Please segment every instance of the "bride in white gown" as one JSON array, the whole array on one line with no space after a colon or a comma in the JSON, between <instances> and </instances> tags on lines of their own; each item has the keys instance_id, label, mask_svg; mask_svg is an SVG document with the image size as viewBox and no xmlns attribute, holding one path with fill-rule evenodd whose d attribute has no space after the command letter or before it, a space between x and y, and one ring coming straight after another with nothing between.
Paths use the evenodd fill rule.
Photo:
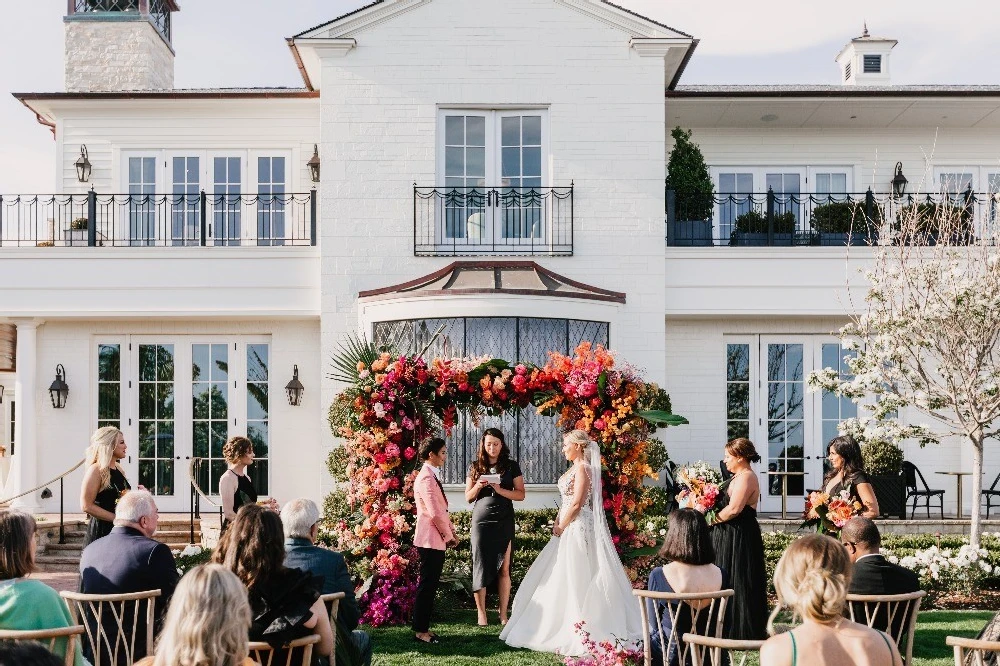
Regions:
<instances>
[{"instance_id":1,"label":"bride in white gown","mask_svg":"<svg viewBox=\"0 0 1000 666\"><path fill-rule=\"evenodd\" d=\"M601 461L599 447L583 430L574 430L563 438L563 454L573 465L558 481L562 502L552 537L529 569L515 596L512 613L500 636L508 645L569 656L581 656L587 652L573 625L581 620L595 642L619 639L633 646L642 638L641 616L631 585L612 542L603 509L601 489Z\"/></svg>"}]
</instances>

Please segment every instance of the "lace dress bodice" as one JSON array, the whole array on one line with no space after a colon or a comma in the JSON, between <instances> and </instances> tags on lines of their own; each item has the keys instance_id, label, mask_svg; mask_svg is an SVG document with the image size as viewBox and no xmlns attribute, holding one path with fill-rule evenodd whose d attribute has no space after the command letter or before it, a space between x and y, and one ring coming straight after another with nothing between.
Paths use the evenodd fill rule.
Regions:
<instances>
[{"instance_id":1,"label":"lace dress bodice","mask_svg":"<svg viewBox=\"0 0 1000 666\"><path fill-rule=\"evenodd\" d=\"M576 476L575 473L575 468L571 468L559 478L557 485L561 498L560 516L564 510L568 509L574 498L576 490L575 485ZM588 490L580 511L576 519L583 519L591 524L593 519L592 514L593 508L591 494ZM583 464L588 473L592 475L591 465ZM579 520L573 520L574 524Z\"/></svg>"}]
</instances>

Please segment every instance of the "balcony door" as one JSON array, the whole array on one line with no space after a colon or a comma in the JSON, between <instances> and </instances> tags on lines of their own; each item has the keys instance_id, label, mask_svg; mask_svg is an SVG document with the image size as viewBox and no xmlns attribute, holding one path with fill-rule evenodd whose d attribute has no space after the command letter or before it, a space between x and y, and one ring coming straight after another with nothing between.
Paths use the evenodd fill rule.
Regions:
<instances>
[{"instance_id":1,"label":"balcony door","mask_svg":"<svg viewBox=\"0 0 1000 666\"><path fill-rule=\"evenodd\" d=\"M546 117L544 110L498 111L442 110L439 122L438 186L445 190L437 235L443 245L465 244L472 246L538 244L546 239L545 201L541 189L547 181L546 154Z\"/></svg>"}]
</instances>

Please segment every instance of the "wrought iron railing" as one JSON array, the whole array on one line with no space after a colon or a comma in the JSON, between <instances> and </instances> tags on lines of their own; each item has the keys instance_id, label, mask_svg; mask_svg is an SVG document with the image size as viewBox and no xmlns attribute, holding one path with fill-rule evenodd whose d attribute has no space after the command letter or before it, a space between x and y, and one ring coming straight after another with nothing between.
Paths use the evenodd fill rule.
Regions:
<instances>
[{"instance_id":1,"label":"wrought iron railing","mask_svg":"<svg viewBox=\"0 0 1000 666\"><path fill-rule=\"evenodd\" d=\"M317 200L315 190L304 194L209 194L204 191L186 194L100 194L93 191L82 194L23 195L0 195L0 247L23 246L101 246L105 247L190 246L300 246L315 245L317 236Z\"/></svg>"},{"instance_id":2,"label":"wrought iron railing","mask_svg":"<svg viewBox=\"0 0 1000 666\"><path fill-rule=\"evenodd\" d=\"M111 13L122 13L131 12L140 13L148 17L169 44L171 38L170 9L169 3L165 0L70 0L70 13L90 13L94 12Z\"/></svg>"},{"instance_id":3,"label":"wrought iron railing","mask_svg":"<svg viewBox=\"0 0 1000 666\"><path fill-rule=\"evenodd\" d=\"M445 187L414 187L414 252L415 256L552 255L573 255L573 184L567 187L515 187L511 186Z\"/></svg>"},{"instance_id":4,"label":"wrought iron railing","mask_svg":"<svg viewBox=\"0 0 1000 666\"><path fill-rule=\"evenodd\" d=\"M869 191L863 193L779 194L770 190L766 193L717 193L704 198L679 197L673 190L666 190L666 240L668 246L835 246L876 244L887 240L898 241L898 220L909 214L932 215L944 207L958 216L968 228L957 239L965 243L976 237L993 237L1000 210L1000 198L997 193L979 193L967 190L961 192L897 196ZM922 234L917 242L934 242L934 234ZM914 236L902 242L914 243Z\"/></svg>"}]
</instances>

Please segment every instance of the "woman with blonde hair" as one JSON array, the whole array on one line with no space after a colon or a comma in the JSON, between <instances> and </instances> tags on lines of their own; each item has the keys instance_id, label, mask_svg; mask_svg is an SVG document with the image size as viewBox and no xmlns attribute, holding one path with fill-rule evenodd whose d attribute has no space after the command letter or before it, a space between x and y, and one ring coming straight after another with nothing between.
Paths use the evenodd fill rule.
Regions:
<instances>
[{"instance_id":1,"label":"woman with blonde hair","mask_svg":"<svg viewBox=\"0 0 1000 666\"><path fill-rule=\"evenodd\" d=\"M85 456L85 471L81 491L81 509L90 516L84 547L110 533L115 517L115 508L120 497L131 488L118 461L126 457L127 446L122 432L114 426L105 426L96 430L91 437Z\"/></svg>"},{"instance_id":2,"label":"woman with blonde hair","mask_svg":"<svg viewBox=\"0 0 1000 666\"><path fill-rule=\"evenodd\" d=\"M881 632L846 619L843 614L852 571L849 557L841 542L825 535L814 534L799 538L790 545L777 564L774 581L779 603L771 614L769 628L773 634L773 621L783 606L793 609L802 619L802 624L787 632L773 636L761 647L760 658L761 664L797 666L799 656L811 666L854 664L858 666L901 666L902 661L894 641Z\"/></svg>"},{"instance_id":3,"label":"woman with blonde hair","mask_svg":"<svg viewBox=\"0 0 1000 666\"><path fill-rule=\"evenodd\" d=\"M135 666L253 666L254 662L248 656L248 633L251 617L246 589L238 577L221 564L205 564L192 569L181 579L171 600L163 628L158 639L155 654L137 662Z\"/></svg>"}]
</instances>

